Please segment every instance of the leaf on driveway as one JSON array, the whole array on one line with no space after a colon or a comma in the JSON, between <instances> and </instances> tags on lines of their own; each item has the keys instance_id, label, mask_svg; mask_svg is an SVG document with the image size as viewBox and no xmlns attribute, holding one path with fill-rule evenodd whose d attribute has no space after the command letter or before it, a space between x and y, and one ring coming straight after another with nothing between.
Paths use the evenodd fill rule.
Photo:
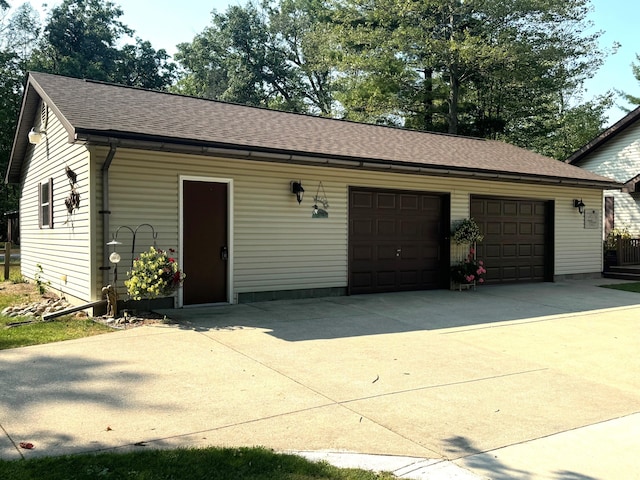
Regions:
<instances>
[{"instance_id":1,"label":"leaf on driveway","mask_svg":"<svg viewBox=\"0 0 640 480\"><path fill-rule=\"evenodd\" d=\"M26 449L33 449L35 448L33 443L29 442L20 442L19 445L21 448Z\"/></svg>"}]
</instances>

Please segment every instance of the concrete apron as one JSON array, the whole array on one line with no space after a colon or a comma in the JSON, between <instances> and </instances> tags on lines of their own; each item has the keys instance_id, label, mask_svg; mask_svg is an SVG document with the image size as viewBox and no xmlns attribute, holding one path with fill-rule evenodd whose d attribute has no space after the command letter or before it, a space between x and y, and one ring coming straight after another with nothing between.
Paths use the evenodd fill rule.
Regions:
<instances>
[{"instance_id":1,"label":"concrete apron","mask_svg":"<svg viewBox=\"0 0 640 480\"><path fill-rule=\"evenodd\" d=\"M0 351L0 457L6 459L117 449L260 445L283 451L330 451L429 458L424 470L440 468L445 459L488 478L628 478L640 469L640 355L640 295L597 287L604 280L484 287L465 292L433 291L272 302L165 312L179 324L145 327L67 342ZM406 478L435 478L414 470ZM32 451L16 447L21 441L34 443Z\"/></svg>"}]
</instances>

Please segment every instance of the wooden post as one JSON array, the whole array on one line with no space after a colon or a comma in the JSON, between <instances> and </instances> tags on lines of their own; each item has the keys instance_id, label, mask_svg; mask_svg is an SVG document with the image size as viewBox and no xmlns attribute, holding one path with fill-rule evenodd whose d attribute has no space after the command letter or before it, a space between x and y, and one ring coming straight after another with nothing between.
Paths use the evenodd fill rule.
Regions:
<instances>
[{"instance_id":1,"label":"wooden post","mask_svg":"<svg viewBox=\"0 0 640 480\"><path fill-rule=\"evenodd\" d=\"M6 241L5 244L4 268L4 280L10 279L9 278L10 273L11 257L11 241Z\"/></svg>"}]
</instances>

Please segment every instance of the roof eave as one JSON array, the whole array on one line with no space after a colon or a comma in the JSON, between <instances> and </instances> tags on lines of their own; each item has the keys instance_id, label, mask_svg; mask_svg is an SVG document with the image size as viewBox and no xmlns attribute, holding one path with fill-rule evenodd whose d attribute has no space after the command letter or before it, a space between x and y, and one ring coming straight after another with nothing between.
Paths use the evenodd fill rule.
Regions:
<instances>
[{"instance_id":1,"label":"roof eave","mask_svg":"<svg viewBox=\"0 0 640 480\"><path fill-rule=\"evenodd\" d=\"M581 179L520 173L507 173L499 171L473 169L461 167L439 166L439 165L344 156L340 156L285 150L274 150L254 148L243 145L204 142L193 140L137 135L126 132L108 132L83 130L77 129L75 141L89 145L104 145L141 150L149 150L243 159L250 160L308 165L321 165L339 168L358 169L377 171L388 171L396 173L490 180L521 183L536 183L546 185L561 185L586 188L605 189L621 189L623 185L612 180Z\"/></svg>"},{"instance_id":2,"label":"roof eave","mask_svg":"<svg viewBox=\"0 0 640 480\"><path fill-rule=\"evenodd\" d=\"M33 121L35 117L40 100L43 100L60 121L67 132L69 138L69 142L72 142L75 136L74 128L71 124L57 108L43 89L29 73L25 84L22 102L14 139L5 177L5 183L20 183L22 166L24 161L28 147L28 133L33 126Z\"/></svg>"},{"instance_id":3,"label":"roof eave","mask_svg":"<svg viewBox=\"0 0 640 480\"><path fill-rule=\"evenodd\" d=\"M567 163L572 164L580 160L600 146L624 131L638 120L640 119L640 106L639 106L621 119L571 155L564 161Z\"/></svg>"}]
</instances>

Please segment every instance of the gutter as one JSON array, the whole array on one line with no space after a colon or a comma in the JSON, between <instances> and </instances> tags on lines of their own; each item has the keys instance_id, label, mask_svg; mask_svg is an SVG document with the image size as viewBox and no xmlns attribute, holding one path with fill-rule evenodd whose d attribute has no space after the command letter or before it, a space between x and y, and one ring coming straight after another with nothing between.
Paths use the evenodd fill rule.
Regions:
<instances>
[{"instance_id":1,"label":"gutter","mask_svg":"<svg viewBox=\"0 0 640 480\"><path fill-rule=\"evenodd\" d=\"M106 244L110 241L109 235L110 225L110 215L111 213L109 203L109 170L117 149L118 148L111 143L109 151L102 166L102 209L98 212L102 217L103 238L102 247L103 251L102 260L102 264L99 268L102 272L102 285L108 285L109 279L109 273L111 268L109 264L109 252Z\"/></svg>"},{"instance_id":2,"label":"gutter","mask_svg":"<svg viewBox=\"0 0 640 480\"><path fill-rule=\"evenodd\" d=\"M161 139L155 140L106 136L87 132L77 135L77 140L86 143L107 145L114 147L210 156L270 162L304 165L328 166L342 168L392 172L445 177L476 179L480 178L490 180L523 183L536 183L546 185L558 185L602 189L621 189L623 184L613 181L609 182L589 179L569 178L528 174L506 173L498 171L480 171L461 168L443 167L398 162L392 163L380 160L362 158L325 156L290 152L264 151L251 149L250 147L236 148L224 145L204 145L196 143L176 143Z\"/></svg>"}]
</instances>

